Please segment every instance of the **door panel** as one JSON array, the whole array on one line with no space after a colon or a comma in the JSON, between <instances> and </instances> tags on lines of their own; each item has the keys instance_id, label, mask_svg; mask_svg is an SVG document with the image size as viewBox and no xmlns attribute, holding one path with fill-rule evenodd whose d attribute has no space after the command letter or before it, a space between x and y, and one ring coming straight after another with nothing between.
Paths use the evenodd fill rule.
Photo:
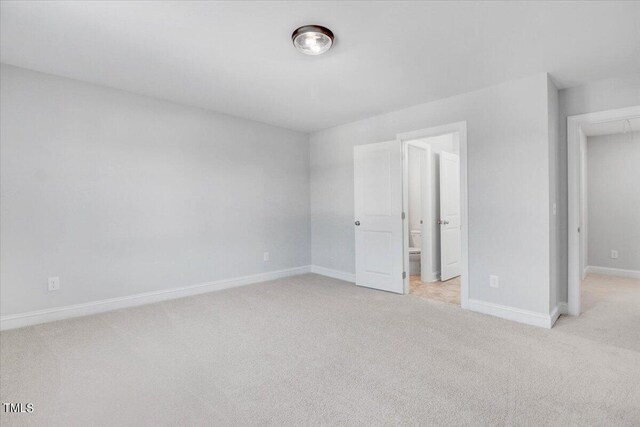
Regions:
<instances>
[{"instance_id":1,"label":"door panel","mask_svg":"<svg viewBox=\"0 0 640 427\"><path fill-rule=\"evenodd\" d=\"M392 233L382 231L362 230L362 242L366 253L365 262L365 270L370 273L374 273L384 275L391 277L393 273L393 265L391 257L388 256L388 251L392 244Z\"/></svg>"},{"instance_id":2,"label":"door panel","mask_svg":"<svg viewBox=\"0 0 640 427\"><path fill-rule=\"evenodd\" d=\"M440 216L441 238L441 280L444 281L460 275L461 267L461 220L460 197L460 163L458 155L446 152L440 152Z\"/></svg>"},{"instance_id":3,"label":"door panel","mask_svg":"<svg viewBox=\"0 0 640 427\"><path fill-rule=\"evenodd\" d=\"M389 216L391 213L391 157L388 151L379 150L377 151L365 151L363 154L363 160L362 164L364 169L363 173L364 215L376 216Z\"/></svg>"},{"instance_id":4,"label":"door panel","mask_svg":"<svg viewBox=\"0 0 640 427\"><path fill-rule=\"evenodd\" d=\"M402 162L401 145L399 140L381 143L363 145L354 147L354 175L356 259L356 285L363 286L392 292L403 293L403 248L402 225Z\"/></svg>"}]
</instances>

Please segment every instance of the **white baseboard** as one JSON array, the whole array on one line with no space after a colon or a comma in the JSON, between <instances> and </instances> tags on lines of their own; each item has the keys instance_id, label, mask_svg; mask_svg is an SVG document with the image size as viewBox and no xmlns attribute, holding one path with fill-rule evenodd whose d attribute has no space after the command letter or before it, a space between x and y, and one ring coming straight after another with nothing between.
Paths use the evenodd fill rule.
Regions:
<instances>
[{"instance_id":1,"label":"white baseboard","mask_svg":"<svg viewBox=\"0 0 640 427\"><path fill-rule=\"evenodd\" d=\"M37 324L70 318L100 313L117 309L131 307L184 297L273 280L280 278L308 273L312 270L309 265L293 268L216 281L194 285L151 292L90 302L29 312L0 317L0 330L7 330Z\"/></svg>"},{"instance_id":2,"label":"white baseboard","mask_svg":"<svg viewBox=\"0 0 640 427\"><path fill-rule=\"evenodd\" d=\"M469 299L468 304L468 309L474 311L522 323L545 328L551 328L559 315L557 306L552 314L541 313L495 304L473 299Z\"/></svg>"},{"instance_id":3,"label":"white baseboard","mask_svg":"<svg viewBox=\"0 0 640 427\"><path fill-rule=\"evenodd\" d=\"M587 274L591 273L598 274L614 276L629 278L640 279L640 271L636 270L621 269L595 266L587 266L585 270Z\"/></svg>"},{"instance_id":4,"label":"white baseboard","mask_svg":"<svg viewBox=\"0 0 640 427\"><path fill-rule=\"evenodd\" d=\"M349 282L355 283L355 274L345 272L328 268L315 265L311 265L310 270L313 273L322 275L330 277Z\"/></svg>"},{"instance_id":5,"label":"white baseboard","mask_svg":"<svg viewBox=\"0 0 640 427\"><path fill-rule=\"evenodd\" d=\"M559 304L558 302L558 308L559 314L566 315L568 315L568 303L564 302L560 302Z\"/></svg>"},{"instance_id":6,"label":"white baseboard","mask_svg":"<svg viewBox=\"0 0 640 427\"><path fill-rule=\"evenodd\" d=\"M567 303L563 302L561 302L557 304L557 305L552 311L550 314L550 327L552 327L555 323L559 317L559 316L564 314L564 315L568 314L568 307Z\"/></svg>"}]
</instances>

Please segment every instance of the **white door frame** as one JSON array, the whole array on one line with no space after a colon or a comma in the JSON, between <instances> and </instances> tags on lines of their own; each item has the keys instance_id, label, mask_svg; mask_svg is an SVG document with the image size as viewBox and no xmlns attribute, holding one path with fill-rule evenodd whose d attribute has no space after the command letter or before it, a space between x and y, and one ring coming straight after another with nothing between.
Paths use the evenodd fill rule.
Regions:
<instances>
[{"instance_id":1,"label":"white door frame","mask_svg":"<svg viewBox=\"0 0 640 427\"><path fill-rule=\"evenodd\" d=\"M412 140L439 136L454 133L459 133L460 162L461 232L461 307L468 310L469 290L468 257L468 206L467 163L467 121L461 121L453 123L405 133L400 133L395 137L402 143L403 161L403 212L408 212L408 142ZM404 280L404 290L405 294L409 293L409 231L408 220L403 221L404 252L403 256L404 264L404 270L407 274Z\"/></svg>"},{"instance_id":2,"label":"white door frame","mask_svg":"<svg viewBox=\"0 0 640 427\"><path fill-rule=\"evenodd\" d=\"M586 225L586 213L582 201L581 192L582 158L584 142L586 138L582 129L583 125L628 119L640 116L640 106L631 107L572 116L567 118L567 159L568 181L568 292L567 296L568 314L576 316L580 314L581 310L580 292L582 273L580 267L586 260L581 259L583 255L583 242L581 242L581 234L585 237Z\"/></svg>"}]
</instances>

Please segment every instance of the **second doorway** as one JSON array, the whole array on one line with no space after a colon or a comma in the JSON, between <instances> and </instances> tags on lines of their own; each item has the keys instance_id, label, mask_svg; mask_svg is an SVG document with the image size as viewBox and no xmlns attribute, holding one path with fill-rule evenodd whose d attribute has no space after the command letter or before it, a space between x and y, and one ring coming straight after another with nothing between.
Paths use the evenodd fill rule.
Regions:
<instances>
[{"instance_id":1,"label":"second doorway","mask_svg":"<svg viewBox=\"0 0 640 427\"><path fill-rule=\"evenodd\" d=\"M411 140L407 141L406 149L408 172L407 179L408 210L407 214L408 226L409 259L410 293L428 299L453 304L460 305L461 291L460 275L462 271L461 252L460 160L460 137L458 131L448 134Z\"/></svg>"}]
</instances>

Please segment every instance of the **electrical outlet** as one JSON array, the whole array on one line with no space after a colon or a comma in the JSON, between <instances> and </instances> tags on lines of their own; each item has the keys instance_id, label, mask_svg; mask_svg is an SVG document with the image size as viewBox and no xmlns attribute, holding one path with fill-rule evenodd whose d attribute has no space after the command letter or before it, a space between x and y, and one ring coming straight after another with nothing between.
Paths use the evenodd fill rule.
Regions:
<instances>
[{"instance_id":1,"label":"electrical outlet","mask_svg":"<svg viewBox=\"0 0 640 427\"><path fill-rule=\"evenodd\" d=\"M51 291L56 291L60 289L60 281L59 277L49 277L48 280L48 290Z\"/></svg>"},{"instance_id":2,"label":"electrical outlet","mask_svg":"<svg viewBox=\"0 0 640 427\"><path fill-rule=\"evenodd\" d=\"M499 277L495 275L490 275L489 278L489 283L490 287L497 288L499 287Z\"/></svg>"},{"instance_id":3,"label":"electrical outlet","mask_svg":"<svg viewBox=\"0 0 640 427\"><path fill-rule=\"evenodd\" d=\"M618 251L616 250L611 250L611 258L613 259L617 259L618 257Z\"/></svg>"},{"instance_id":4,"label":"electrical outlet","mask_svg":"<svg viewBox=\"0 0 640 427\"><path fill-rule=\"evenodd\" d=\"M263 260L264 262L268 262L270 259L270 253L268 252L264 252L263 255Z\"/></svg>"}]
</instances>

